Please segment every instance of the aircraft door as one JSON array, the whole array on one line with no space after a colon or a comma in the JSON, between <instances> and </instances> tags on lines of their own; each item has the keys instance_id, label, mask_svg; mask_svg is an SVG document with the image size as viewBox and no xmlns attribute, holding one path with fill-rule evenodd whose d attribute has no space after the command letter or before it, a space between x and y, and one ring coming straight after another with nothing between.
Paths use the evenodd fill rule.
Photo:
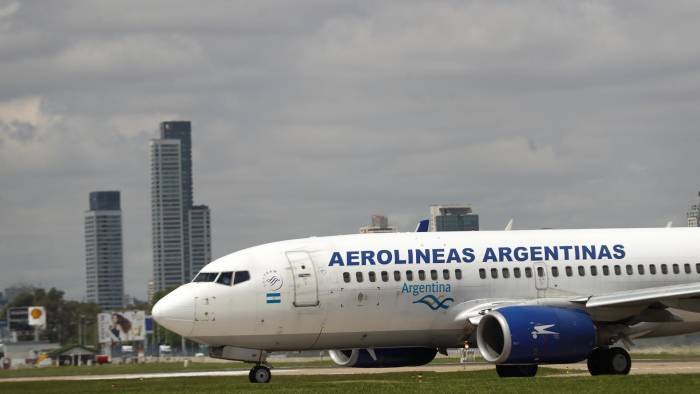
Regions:
<instances>
[{"instance_id":1,"label":"aircraft door","mask_svg":"<svg viewBox=\"0 0 700 394\"><path fill-rule=\"evenodd\" d=\"M316 271L312 260L307 252L294 251L292 252L287 252L286 255L291 267L292 271L294 286L294 300L293 305L296 307L303 307L316 306L319 304L318 293L318 285Z\"/></svg>"}]
</instances>

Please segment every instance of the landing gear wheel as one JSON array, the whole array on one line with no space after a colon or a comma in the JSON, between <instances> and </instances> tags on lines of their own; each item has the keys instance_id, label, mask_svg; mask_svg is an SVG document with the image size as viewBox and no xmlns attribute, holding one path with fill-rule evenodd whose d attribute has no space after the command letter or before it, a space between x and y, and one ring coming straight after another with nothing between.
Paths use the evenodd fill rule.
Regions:
<instances>
[{"instance_id":1,"label":"landing gear wheel","mask_svg":"<svg viewBox=\"0 0 700 394\"><path fill-rule=\"evenodd\" d=\"M602 375L607 373L607 370L605 361L607 357L608 349L602 348L595 348L587 360L587 364L589 372L592 376Z\"/></svg>"},{"instance_id":2,"label":"landing gear wheel","mask_svg":"<svg viewBox=\"0 0 700 394\"><path fill-rule=\"evenodd\" d=\"M631 359L627 351L622 348L614 347L616 348L598 348L593 351L587 361L589 373L594 376L599 375L625 375L629 374L631 367Z\"/></svg>"},{"instance_id":3,"label":"landing gear wheel","mask_svg":"<svg viewBox=\"0 0 700 394\"><path fill-rule=\"evenodd\" d=\"M538 368L538 364L533 364L529 365L496 365L496 370L498 375L503 378L508 377L533 377L536 375Z\"/></svg>"},{"instance_id":4,"label":"landing gear wheel","mask_svg":"<svg viewBox=\"0 0 700 394\"><path fill-rule=\"evenodd\" d=\"M269 368L261 365L257 365L250 370L249 375L249 381L252 383L268 383L271 379L271 372Z\"/></svg>"},{"instance_id":5,"label":"landing gear wheel","mask_svg":"<svg viewBox=\"0 0 700 394\"><path fill-rule=\"evenodd\" d=\"M615 375L625 375L629 374L631 367L631 358L629 354L625 349L616 347L608 349L608 356L606 361L608 373Z\"/></svg>"}]
</instances>

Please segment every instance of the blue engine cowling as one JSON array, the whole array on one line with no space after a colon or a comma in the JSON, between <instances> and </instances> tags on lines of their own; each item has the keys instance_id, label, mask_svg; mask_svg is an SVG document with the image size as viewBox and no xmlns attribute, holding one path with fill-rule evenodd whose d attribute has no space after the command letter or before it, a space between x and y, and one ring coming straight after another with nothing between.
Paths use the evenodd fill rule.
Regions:
<instances>
[{"instance_id":1,"label":"blue engine cowling","mask_svg":"<svg viewBox=\"0 0 700 394\"><path fill-rule=\"evenodd\" d=\"M373 349L376 360L372 357L369 350L365 349L330 350L329 354L332 360L337 364L341 366L364 368L375 368L392 367L415 366L425 365L433 360L437 352L436 348L424 348L416 347L414 348L379 348Z\"/></svg>"},{"instance_id":2,"label":"blue engine cowling","mask_svg":"<svg viewBox=\"0 0 700 394\"><path fill-rule=\"evenodd\" d=\"M574 309L542 306L511 306L492 311L480 320L477 330L477 343L483 357L489 362L499 364L573 363L586 359L596 345L596 329L589 315L583 311Z\"/></svg>"}]
</instances>

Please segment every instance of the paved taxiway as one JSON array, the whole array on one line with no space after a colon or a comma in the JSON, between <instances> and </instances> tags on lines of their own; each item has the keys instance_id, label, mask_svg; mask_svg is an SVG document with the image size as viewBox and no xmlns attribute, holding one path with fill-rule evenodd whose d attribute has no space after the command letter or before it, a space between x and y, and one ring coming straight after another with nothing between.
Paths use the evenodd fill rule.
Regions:
<instances>
[{"instance_id":1,"label":"paved taxiway","mask_svg":"<svg viewBox=\"0 0 700 394\"><path fill-rule=\"evenodd\" d=\"M473 371L493 369L493 365L482 363L470 363L465 364L433 365L414 367L373 369L336 367L316 368L285 368L273 369L273 376L278 375L338 375L361 374L373 374L399 372L444 372ZM189 372L126 374L91 375L73 376L23 377L0 379L0 383L9 382L58 381L118 380L123 379L139 379L185 377L199 377L204 376L219 377L248 376L248 370L236 370L234 371ZM631 374L662 374L685 373L700 373L700 361L648 360L636 360L633 364ZM568 370L572 376L588 375L585 362L576 364L556 365L547 366L554 368ZM568 375L552 375L560 377Z\"/></svg>"}]
</instances>

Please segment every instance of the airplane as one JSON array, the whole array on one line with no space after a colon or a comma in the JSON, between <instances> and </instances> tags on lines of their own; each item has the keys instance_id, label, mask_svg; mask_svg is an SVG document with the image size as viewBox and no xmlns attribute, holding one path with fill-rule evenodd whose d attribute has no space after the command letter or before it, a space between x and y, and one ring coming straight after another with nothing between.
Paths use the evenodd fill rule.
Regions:
<instances>
[{"instance_id":1,"label":"airplane","mask_svg":"<svg viewBox=\"0 0 700 394\"><path fill-rule=\"evenodd\" d=\"M529 377L537 374L538 365L586 362L591 375L628 374L632 364L627 350L637 338L673 336L700 331L700 229L688 228L551 230L512 230L510 224L505 231L427 232L340 235L289 240L252 247L222 257L206 265L191 282L180 286L158 301L151 312L158 324L191 340L208 345L211 357L253 363L249 378L252 383L268 383L272 377L266 357L273 351L327 350L334 363L347 367L372 368L425 365L451 348L477 347L485 360L494 365L500 377Z\"/></svg>"}]
</instances>

